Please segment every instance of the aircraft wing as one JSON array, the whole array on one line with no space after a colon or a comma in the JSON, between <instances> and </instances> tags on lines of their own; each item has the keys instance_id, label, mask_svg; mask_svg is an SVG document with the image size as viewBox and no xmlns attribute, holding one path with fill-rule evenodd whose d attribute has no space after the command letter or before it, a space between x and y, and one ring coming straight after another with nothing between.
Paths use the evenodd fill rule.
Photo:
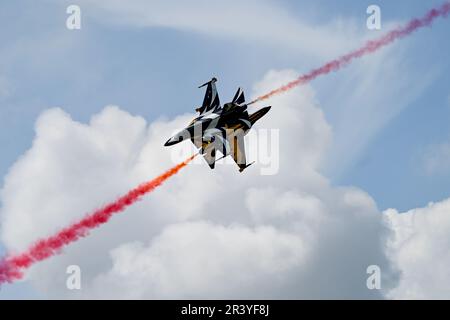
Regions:
<instances>
[{"instance_id":1,"label":"aircraft wing","mask_svg":"<svg viewBox=\"0 0 450 320\"><path fill-rule=\"evenodd\" d=\"M246 162L246 155L245 150L244 135L242 134L236 134L230 133L232 134L227 135L227 139L229 142L231 149L231 155L238 166L239 167L239 171L241 172L251 164L247 165Z\"/></svg>"},{"instance_id":2,"label":"aircraft wing","mask_svg":"<svg viewBox=\"0 0 450 320\"><path fill-rule=\"evenodd\" d=\"M215 137L217 138L212 142L206 143L201 140L203 139L191 139L192 143L198 148L200 148L200 152L212 170L214 169L216 160L216 151L219 150L224 156L231 155L238 166L240 172L247 168L250 164L247 165L246 160L245 146L244 139L244 134L240 133L236 133L236 131L231 129L226 131L226 138L224 137L222 138L218 133Z\"/></svg>"},{"instance_id":3,"label":"aircraft wing","mask_svg":"<svg viewBox=\"0 0 450 320\"><path fill-rule=\"evenodd\" d=\"M191 139L192 143L199 149L205 160L207 162L211 169L214 169L216 160L216 147L214 143L205 143L200 139Z\"/></svg>"},{"instance_id":4,"label":"aircraft wing","mask_svg":"<svg viewBox=\"0 0 450 320\"><path fill-rule=\"evenodd\" d=\"M200 88L206 85L207 87L202 105L198 110L201 114L203 114L209 111L215 111L219 109L220 109L220 102L215 82L218 81L214 78L209 82L205 83L204 85L200 86Z\"/></svg>"},{"instance_id":5,"label":"aircraft wing","mask_svg":"<svg viewBox=\"0 0 450 320\"><path fill-rule=\"evenodd\" d=\"M203 137L191 138L192 143L198 148L211 169L214 169L214 164L216 161L216 155L219 150L223 155L229 154L230 147L229 146L229 142L227 139L226 130L214 128L214 129L205 130L204 135L209 137L211 140L210 142L206 142Z\"/></svg>"},{"instance_id":6,"label":"aircraft wing","mask_svg":"<svg viewBox=\"0 0 450 320\"><path fill-rule=\"evenodd\" d=\"M214 146L212 145L207 148L206 149L204 154L203 155L204 158L206 162L207 162L211 169L214 169L216 160L216 150Z\"/></svg>"}]
</instances>

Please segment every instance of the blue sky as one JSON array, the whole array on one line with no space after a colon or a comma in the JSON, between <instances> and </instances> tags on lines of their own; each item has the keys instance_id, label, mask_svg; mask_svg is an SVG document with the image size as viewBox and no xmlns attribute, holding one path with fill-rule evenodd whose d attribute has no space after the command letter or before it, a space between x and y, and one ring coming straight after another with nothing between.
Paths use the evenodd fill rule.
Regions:
<instances>
[{"instance_id":1,"label":"blue sky","mask_svg":"<svg viewBox=\"0 0 450 320\"><path fill-rule=\"evenodd\" d=\"M328 57L333 57L335 49L320 56L296 49L230 36L213 36L172 27L137 27L132 24L104 21L82 3L82 31L68 31L65 26L67 4L76 3L72 1L45 1L19 0L0 3L1 38L0 57L0 89L0 142L2 149L0 160L0 176L4 177L17 159L31 146L34 135L34 123L41 112L51 107L61 107L76 120L85 122L109 104L118 105L132 114L140 115L150 121L160 118L170 118L193 110L201 100L203 92L195 87L213 76L219 77L219 89L223 101L232 96L238 85L248 90L271 69L292 69L301 73L319 65ZM350 185L363 189L374 198L380 209L394 208L403 211L447 198L450 188L450 172L427 173L424 167L424 154L434 146L450 141L448 121L450 114L450 43L448 39L449 21L440 20L430 29L426 28L389 50L402 52L397 61L401 64L399 79L405 79L406 84L424 81L416 95L400 84L392 95L395 99L379 99L368 94L368 100L381 101L380 112L397 108L397 98L405 97L404 106L380 124L356 154L338 171L332 166L323 168L333 185ZM276 3L298 20L315 26L330 25L331 21L341 20L352 25L355 35L375 37L380 33L365 31L366 9L369 4L376 3L381 7L383 23L400 22L421 14L440 1L335 1L327 0L302 2L283 0ZM332 127L340 128L341 105L349 102L341 98L352 90L351 81L354 74L351 66L347 70L316 80L312 85L327 120ZM2 298L35 296L32 289L25 284L6 287L0 294ZM344 45L341 52L359 46L361 37ZM330 162L341 157L339 151L330 154Z\"/></svg>"}]
</instances>

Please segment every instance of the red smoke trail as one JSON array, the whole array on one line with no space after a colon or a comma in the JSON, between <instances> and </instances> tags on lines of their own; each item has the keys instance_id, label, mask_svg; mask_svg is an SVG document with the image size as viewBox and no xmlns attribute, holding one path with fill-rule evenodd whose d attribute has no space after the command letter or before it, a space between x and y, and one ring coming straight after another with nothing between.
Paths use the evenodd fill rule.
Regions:
<instances>
[{"instance_id":1,"label":"red smoke trail","mask_svg":"<svg viewBox=\"0 0 450 320\"><path fill-rule=\"evenodd\" d=\"M273 96L290 90L299 85L301 85L309 82L321 75L325 75L333 71L336 71L349 63L353 60L372 53L392 43L397 40L407 36L419 29L426 26L430 26L437 18L442 17L446 18L450 12L450 2L446 2L439 7L429 10L423 17L413 19L405 25L391 31L377 40L368 41L364 46L324 65L321 67L313 70L306 74L301 76L285 85L257 98L248 104L255 103L259 101L265 100Z\"/></svg>"},{"instance_id":2,"label":"red smoke trail","mask_svg":"<svg viewBox=\"0 0 450 320\"><path fill-rule=\"evenodd\" d=\"M0 285L7 282L10 283L23 277L23 270L27 269L37 262L44 260L59 253L63 247L88 235L90 230L95 228L107 222L113 215L122 211L127 207L139 200L146 194L152 191L159 186L169 178L177 173L191 161L195 158L195 154L181 163L168 170L156 178L137 187L115 201L88 215L77 223L65 228L49 238L39 240L24 252L20 254L5 257L0 262Z\"/></svg>"}]
</instances>

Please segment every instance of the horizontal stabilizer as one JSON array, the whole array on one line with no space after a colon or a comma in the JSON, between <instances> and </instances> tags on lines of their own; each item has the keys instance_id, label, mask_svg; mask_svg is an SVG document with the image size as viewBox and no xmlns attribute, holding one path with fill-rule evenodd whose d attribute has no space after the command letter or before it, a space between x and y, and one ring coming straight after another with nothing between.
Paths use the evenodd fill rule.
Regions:
<instances>
[{"instance_id":1,"label":"horizontal stabilizer","mask_svg":"<svg viewBox=\"0 0 450 320\"><path fill-rule=\"evenodd\" d=\"M252 162L252 163L245 165L243 165L239 166L239 172L243 172L244 170L256 162Z\"/></svg>"},{"instance_id":2,"label":"horizontal stabilizer","mask_svg":"<svg viewBox=\"0 0 450 320\"><path fill-rule=\"evenodd\" d=\"M252 125L266 114L271 108L271 106L267 106L269 107L265 107L257 111L249 116L249 121L250 121Z\"/></svg>"}]
</instances>

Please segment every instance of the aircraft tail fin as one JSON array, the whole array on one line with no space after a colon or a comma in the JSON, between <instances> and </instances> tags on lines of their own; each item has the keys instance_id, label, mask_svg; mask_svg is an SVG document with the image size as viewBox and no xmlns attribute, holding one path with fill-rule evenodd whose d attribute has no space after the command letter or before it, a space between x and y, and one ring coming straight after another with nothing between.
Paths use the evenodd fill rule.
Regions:
<instances>
[{"instance_id":1,"label":"aircraft tail fin","mask_svg":"<svg viewBox=\"0 0 450 320\"><path fill-rule=\"evenodd\" d=\"M215 78L211 78L213 79L205 83L198 88L201 88L207 85L207 87L202 105L202 106L196 109L197 112L200 112L200 114L203 114L209 111L214 110L214 111L220 109L220 101L216 86L217 79Z\"/></svg>"},{"instance_id":2,"label":"aircraft tail fin","mask_svg":"<svg viewBox=\"0 0 450 320\"><path fill-rule=\"evenodd\" d=\"M232 103L234 103L239 105L244 103L245 102L245 98L243 90L240 88L239 87L232 101Z\"/></svg>"}]
</instances>

